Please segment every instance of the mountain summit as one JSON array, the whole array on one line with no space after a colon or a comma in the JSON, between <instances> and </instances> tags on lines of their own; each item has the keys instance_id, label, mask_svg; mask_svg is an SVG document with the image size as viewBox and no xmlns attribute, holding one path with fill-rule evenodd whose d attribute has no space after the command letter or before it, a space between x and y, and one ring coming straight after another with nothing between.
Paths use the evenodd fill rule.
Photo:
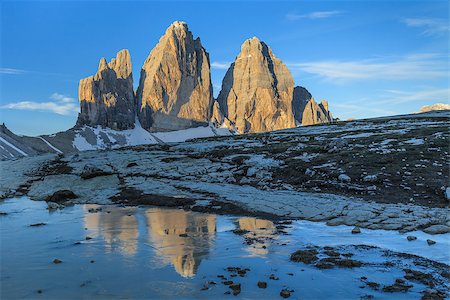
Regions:
<instances>
[{"instance_id":1,"label":"mountain summit","mask_svg":"<svg viewBox=\"0 0 450 300\"><path fill-rule=\"evenodd\" d=\"M210 122L218 127L227 127L239 133L265 132L304 125L332 122L332 117L328 110L328 102L317 104L311 94L305 88L295 87L292 76L286 65L274 55L270 47L256 37L246 40L242 45L239 54L226 72L218 98L214 100L211 79L209 55L203 47L199 38L195 38L185 22L176 21L169 26L142 66L138 89L134 94L131 60L128 50L121 50L109 63L102 57L96 74L81 80L79 87L79 95L81 110L77 122L77 127L88 126L100 126L118 130L133 129L137 119L143 128L151 132L172 131L207 125Z\"/></svg>"},{"instance_id":2,"label":"mountain summit","mask_svg":"<svg viewBox=\"0 0 450 300\"><path fill-rule=\"evenodd\" d=\"M274 55L271 49L257 38L253 37L242 44L240 52L228 70L222 84L222 89L217 99L224 117L234 124L238 133L261 132L294 127L295 125L292 109L292 98L294 86L294 82L288 69L284 63Z\"/></svg>"},{"instance_id":3,"label":"mountain summit","mask_svg":"<svg viewBox=\"0 0 450 300\"><path fill-rule=\"evenodd\" d=\"M192 127L197 123L208 123L211 115L211 108L213 100L213 94L211 81L209 55L202 46L200 38L194 39L186 23L177 21L171 24L149 55L142 67L140 81L136 96L138 108L137 112L142 125L146 129L153 131L175 130Z\"/></svg>"},{"instance_id":4,"label":"mountain summit","mask_svg":"<svg viewBox=\"0 0 450 300\"><path fill-rule=\"evenodd\" d=\"M96 74L80 80L79 87L80 112L77 122L78 126L86 125L91 126L101 125L101 126L119 130L133 128L135 123L135 110L131 58L128 50L122 50L117 53L117 56L107 63L105 58L101 58Z\"/></svg>"}]
</instances>

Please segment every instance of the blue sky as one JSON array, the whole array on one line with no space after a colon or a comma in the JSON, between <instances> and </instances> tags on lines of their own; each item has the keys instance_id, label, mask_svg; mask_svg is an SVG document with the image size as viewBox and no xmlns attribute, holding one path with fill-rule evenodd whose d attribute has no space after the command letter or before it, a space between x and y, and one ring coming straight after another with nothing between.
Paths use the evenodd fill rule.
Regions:
<instances>
[{"instance_id":1,"label":"blue sky","mask_svg":"<svg viewBox=\"0 0 450 300\"><path fill-rule=\"evenodd\" d=\"M32 135L61 131L73 126L77 116L78 103L77 96L79 79L95 74L100 57L111 59L120 49L129 48L132 59L135 87L138 83L140 67L167 27L175 20L186 21L195 37L200 36L203 45L210 54L214 95L218 94L226 69L237 55L244 40L256 36L268 44L276 55L288 65L294 78L295 84L306 87L317 100L327 99L334 115L342 119L371 117L416 112L424 105L449 102L449 2L428 0L420 1L373 1L179 1L137 1L80 1L76 2L58 1L1 1L0 122L4 122L16 133Z\"/></svg>"}]
</instances>

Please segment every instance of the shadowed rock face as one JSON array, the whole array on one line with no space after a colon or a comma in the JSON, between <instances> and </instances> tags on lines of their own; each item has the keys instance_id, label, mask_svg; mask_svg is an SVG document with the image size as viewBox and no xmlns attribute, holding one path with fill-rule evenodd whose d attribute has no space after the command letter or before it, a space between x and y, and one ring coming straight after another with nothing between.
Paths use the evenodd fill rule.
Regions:
<instances>
[{"instance_id":1,"label":"shadowed rock face","mask_svg":"<svg viewBox=\"0 0 450 300\"><path fill-rule=\"evenodd\" d=\"M294 88L294 91L292 103L295 120L297 124L302 125L312 125L316 124L329 123L333 121L333 118L331 114L328 109L328 101L323 100L318 104L314 99L310 93L303 87L298 86Z\"/></svg>"},{"instance_id":2,"label":"shadowed rock face","mask_svg":"<svg viewBox=\"0 0 450 300\"><path fill-rule=\"evenodd\" d=\"M117 53L117 57L112 59L108 64L103 57L100 61L97 73L93 76L80 80L79 87L79 97L81 110L78 117L77 126L81 126L85 125L94 126L100 125L104 127L121 130L134 128L135 118L135 110L131 59L128 50L122 50Z\"/></svg>"},{"instance_id":3,"label":"shadowed rock face","mask_svg":"<svg viewBox=\"0 0 450 300\"><path fill-rule=\"evenodd\" d=\"M188 29L187 23L182 22L174 22L166 31L164 35L145 61L141 71L140 83L137 92L138 117L144 128L154 131L183 129L208 122L211 116L213 97L210 70L209 55L202 46L199 38L194 40L192 34Z\"/></svg>"},{"instance_id":4,"label":"shadowed rock face","mask_svg":"<svg viewBox=\"0 0 450 300\"><path fill-rule=\"evenodd\" d=\"M262 132L294 127L295 125L292 109L292 99L294 84L292 77L287 67L275 56L267 45L255 37L244 42L241 47L241 51L234 62L228 70L222 83L222 89L218 97L218 102L224 116L235 125L237 131L241 133L254 132Z\"/></svg>"}]
</instances>

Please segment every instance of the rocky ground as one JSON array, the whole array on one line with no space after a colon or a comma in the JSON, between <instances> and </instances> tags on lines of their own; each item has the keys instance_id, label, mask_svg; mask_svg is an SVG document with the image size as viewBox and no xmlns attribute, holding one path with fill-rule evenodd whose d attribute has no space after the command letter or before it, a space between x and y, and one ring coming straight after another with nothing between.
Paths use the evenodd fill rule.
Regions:
<instances>
[{"instance_id":1,"label":"rocky ground","mask_svg":"<svg viewBox=\"0 0 450 300\"><path fill-rule=\"evenodd\" d=\"M125 203L135 205L142 204L183 207L187 209L220 213L257 214L275 218L296 218L327 222L330 226L343 224L365 228L410 231L419 229L433 234L450 232L449 195L449 151L448 112L432 113L338 123L330 125L312 126L261 134L253 134L202 139L175 144L144 145L113 150L80 152L72 155L40 156L0 162L2 173L0 188L3 198L25 194L36 200L47 200L52 208L69 203Z\"/></svg>"}]
</instances>

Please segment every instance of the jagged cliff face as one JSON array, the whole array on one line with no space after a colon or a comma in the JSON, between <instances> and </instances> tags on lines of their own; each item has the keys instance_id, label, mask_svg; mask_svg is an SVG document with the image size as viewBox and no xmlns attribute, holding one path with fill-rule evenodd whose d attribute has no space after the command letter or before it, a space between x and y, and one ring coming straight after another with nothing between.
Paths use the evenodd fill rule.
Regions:
<instances>
[{"instance_id":1,"label":"jagged cliff face","mask_svg":"<svg viewBox=\"0 0 450 300\"><path fill-rule=\"evenodd\" d=\"M287 67L275 56L267 45L255 37L244 42L240 52L235 61L228 70L222 84L222 89L217 99L223 114L234 126L239 133L262 132L294 127L295 125L292 109L292 99L294 84L292 77Z\"/></svg>"},{"instance_id":2,"label":"jagged cliff face","mask_svg":"<svg viewBox=\"0 0 450 300\"><path fill-rule=\"evenodd\" d=\"M213 97L210 75L210 66L208 54L202 46L199 38L194 40L192 34L188 29L187 24L183 22L174 22L168 29L155 48L151 51L142 68L140 82L137 92L138 117L143 127L152 131L181 129L191 127L199 123L207 123L211 116Z\"/></svg>"},{"instance_id":3,"label":"jagged cliff face","mask_svg":"<svg viewBox=\"0 0 450 300\"><path fill-rule=\"evenodd\" d=\"M122 50L117 53L117 57L112 59L108 64L103 57L100 61L97 73L93 76L80 80L79 87L79 97L81 109L77 122L77 126L87 125L92 126L100 125L104 127L121 130L126 129L133 128L135 123L135 107L133 85L131 59L128 50Z\"/></svg>"},{"instance_id":4,"label":"jagged cliff face","mask_svg":"<svg viewBox=\"0 0 450 300\"><path fill-rule=\"evenodd\" d=\"M303 87L296 86L294 90L293 99L292 103L295 120L298 125L312 125L317 124L328 123L333 122L333 118L331 114L328 109L328 101L323 100L318 104L309 92Z\"/></svg>"}]
</instances>

